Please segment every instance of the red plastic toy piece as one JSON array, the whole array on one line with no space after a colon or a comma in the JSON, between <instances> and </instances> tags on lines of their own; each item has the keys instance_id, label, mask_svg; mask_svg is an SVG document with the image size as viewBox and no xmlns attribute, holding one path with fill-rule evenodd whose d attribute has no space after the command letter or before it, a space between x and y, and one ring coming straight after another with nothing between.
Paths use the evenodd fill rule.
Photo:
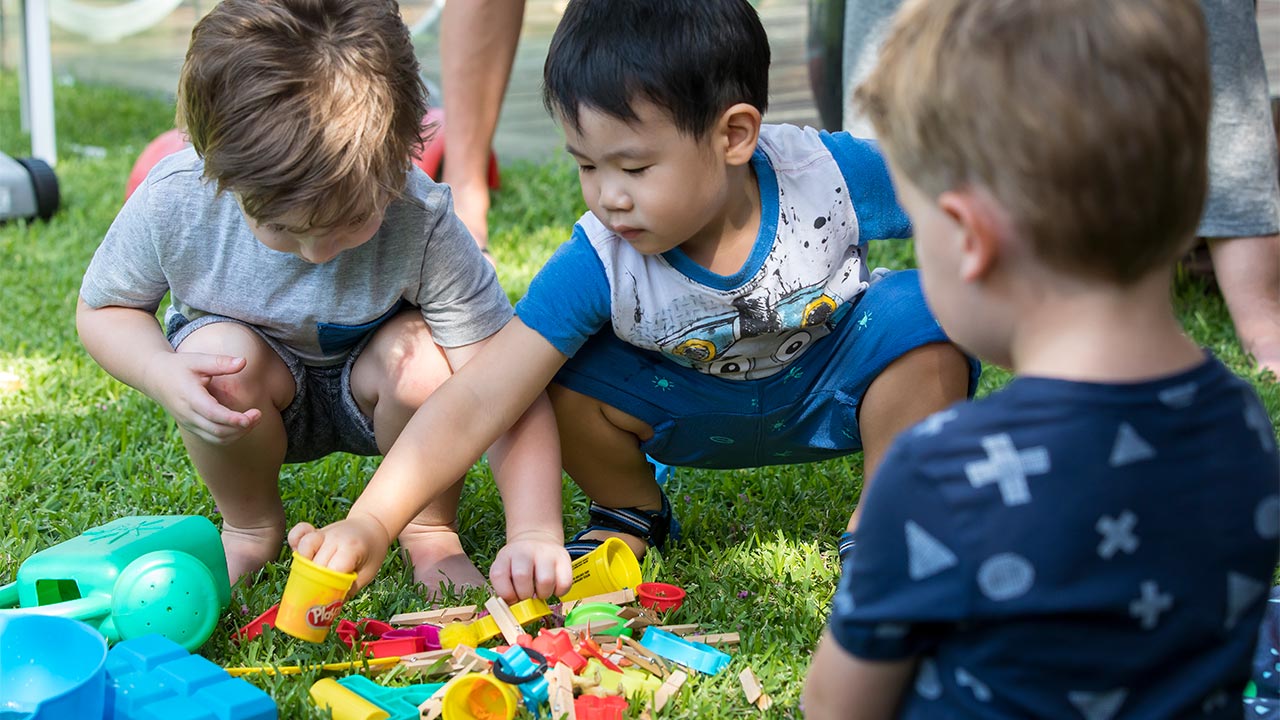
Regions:
<instances>
[{"instance_id":1,"label":"red plastic toy piece","mask_svg":"<svg viewBox=\"0 0 1280 720\"><path fill-rule=\"evenodd\" d=\"M602 665L611 670L621 672L621 668L609 659L597 643L591 637L584 637L579 646L578 651L582 656L589 657L593 657L600 661Z\"/></svg>"},{"instance_id":2,"label":"red plastic toy piece","mask_svg":"<svg viewBox=\"0 0 1280 720\"><path fill-rule=\"evenodd\" d=\"M678 609L682 604L686 596L686 591L677 586L665 583L647 582L636 586L635 591L638 601L642 606L662 612Z\"/></svg>"},{"instance_id":3,"label":"red plastic toy piece","mask_svg":"<svg viewBox=\"0 0 1280 720\"><path fill-rule=\"evenodd\" d=\"M249 623L232 634L229 638L234 642L242 642L251 640L261 635L265 627L270 626L274 626L279 606L277 603Z\"/></svg>"},{"instance_id":4,"label":"red plastic toy piece","mask_svg":"<svg viewBox=\"0 0 1280 720\"><path fill-rule=\"evenodd\" d=\"M398 657L425 651L423 639L419 637L404 637L402 638L381 639L361 642L361 649L366 657L380 658L389 657Z\"/></svg>"},{"instance_id":5,"label":"red plastic toy piece","mask_svg":"<svg viewBox=\"0 0 1280 720\"><path fill-rule=\"evenodd\" d=\"M184 133L176 129L171 129L158 136L147 145L137 159L131 170L126 183L125 200L127 200L153 167L164 157L184 149L190 144Z\"/></svg>"},{"instance_id":6,"label":"red plastic toy piece","mask_svg":"<svg viewBox=\"0 0 1280 720\"><path fill-rule=\"evenodd\" d=\"M589 695L583 695L576 698L574 702L574 711L578 720L622 720L625 712L629 707L628 702L625 698L617 696L600 697Z\"/></svg>"},{"instance_id":7,"label":"red plastic toy piece","mask_svg":"<svg viewBox=\"0 0 1280 720\"><path fill-rule=\"evenodd\" d=\"M542 654L552 666L559 663L567 665L575 674L580 673L587 663L586 659L573 649L572 641L567 631L562 630L553 630L542 629L536 639L525 635L521 636L519 645L532 649Z\"/></svg>"},{"instance_id":8,"label":"red plastic toy piece","mask_svg":"<svg viewBox=\"0 0 1280 720\"><path fill-rule=\"evenodd\" d=\"M382 633L380 638L385 640L409 637L422 638L424 650L431 650L442 649L439 637L440 629L437 625L423 624L411 627L391 629Z\"/></svg>"}]
</instances>

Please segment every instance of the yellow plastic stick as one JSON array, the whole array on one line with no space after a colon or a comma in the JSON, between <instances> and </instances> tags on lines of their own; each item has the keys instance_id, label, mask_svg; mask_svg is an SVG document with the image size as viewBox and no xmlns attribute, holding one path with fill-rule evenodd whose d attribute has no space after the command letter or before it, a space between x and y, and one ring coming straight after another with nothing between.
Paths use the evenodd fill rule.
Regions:
<instances>
[{"instance_id":1,"label":"yellow plastic stick","mask_svg":"<svg viewBox=\"0 0 1280 720\"><path fill-rule=\"evenodd\" d=\"M287 675L298 674L306 670L336 671L357 670L365 667L378 668L397 664L402 659L399 657L387 657L383 658L370 658L366 660L323 664L306 666L288 666L230 667L224 669L230 676L235 677L251 674L259 673L272 675L276 674Z\"/></svg>"},{"instance_id":2,"label":"yellow plastic stick","mask_svg":"<svg viewBox=\"0 0 1280 720\"><path fill-rule=\"evenodd\" d=\"M311 686L309 693L314 703L322 710L327 708L331 710L333 720L387 720L390 714L331 678L325 678L318 681Z\"/></svg>"}]
</instances>

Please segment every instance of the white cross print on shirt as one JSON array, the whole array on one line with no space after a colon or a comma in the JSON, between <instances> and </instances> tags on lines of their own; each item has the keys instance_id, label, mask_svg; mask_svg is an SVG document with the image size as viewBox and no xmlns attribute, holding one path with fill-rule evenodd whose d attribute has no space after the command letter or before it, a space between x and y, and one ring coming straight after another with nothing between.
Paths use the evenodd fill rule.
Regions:
<instances>
[{"instance_id":1,"label":"white cross print on shirt","mask_svg":"<svg viewBox=\"0 0 1280 720\"><path fill-rule=\"evenodd\" d=\"M965 473L972 486L977 488L994 483L998 485L1003 503L1007 506L1026 504L1032 502L1027 481L1028 476L1044 474L1050 470L1050 458L1047 448L1040 446L1019 450L1015 446L1009 434L1002 433L984 437L981 443L988 455L987 459L965 463Z\"/></svg>"},{"instance_id":2,"label":"white cross print on shirt","mask_svg":"<svg viewBox=\"0 0 1280 720\"><path fill-rule=\"evenodd\" d=\"M1095 524L1096 531L1102 534L1103 538L1098 546L1097 551L1100 556L1105 559L1111 559L1119 550L1132 555L1139 545L1139 540L1133 531L1138 519L1136 515L1129 510L1125 510L1116 519L1106 515L1101 516Z\"/></svg>"},{"instance_id":3,"label":"white cross print on shirt","mask_svg":"<svg viewBox=\"0 0 1280 720\"><path fill-rule=\"evenodd\" d=\"M1153 580L1145 580L1140 585L1141 597L1130 602L1129 607L1129 612L1132 617L1140 618L1142 627L1148 630L1154 628L1157 624L1161 613L1171 608L1173 599L1170 594L1160 592L1157 583Z\"/></svg>"}]
</instances>

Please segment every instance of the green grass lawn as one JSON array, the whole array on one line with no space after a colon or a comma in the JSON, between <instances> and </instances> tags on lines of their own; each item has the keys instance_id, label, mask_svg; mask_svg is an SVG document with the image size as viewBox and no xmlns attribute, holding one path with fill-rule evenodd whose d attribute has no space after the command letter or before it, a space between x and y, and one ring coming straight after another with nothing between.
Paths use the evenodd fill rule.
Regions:
<instances>
[{"instance_id":1,"label":"green grass lawn","mask_svg":"<svg viewBox=\"0 0 1280 720\"><path fill-rule=\"evenodd\" d=\"M60 86L55 90L63 208L51 222L0 224L0 370L19 377L19 388L0 390L0 583L13 581L20 562L37 551L120 516L139 514L199 514L217 520L213 504L186 456L175 426L155 403L100 371L76 340L73 315L81 274L119 207L128 170L146 142L173 124L171 103L100 87ZM694 679L663 715L671 717L753 716L759 712L746 704L735 676L749 664L777 703L769 716L798 717L797 702L809 654L821 630L838 574L835 541L857 500L862 479L861 459L856 457L819 464L738 471L679 471L667 490L684 527L684 541L646 563L646 576L686 587L690 598L671 622L698 622L709 632L741 632L732 670L714 678ZM504 287L517 299L544 260L567 235L583 208L572 164L563 159L542 164L508 163L491 217L492 243ZM338 640L313 646L273 632L240 648L229 642L229 634L278 600L287 570L284 552L251 586L234 588L232 606L201 653L224 666L349 659ZM331 522L342 517L379 460L339 454L317 462L285 467L280 483L290 521ZM1176 305L1189 332L1238 372L1249 373L1220 298L1192 281L1179 281ZM503 538L500 499L482 462L471 473L459 516L469 552L486 569ZM412 586L410 569L392 552L377 581L346 606L344 617L380 617L427 608ZM279 702L282 718L326 717L311 705L306 692L316 675L254 679ZM29 139L20 133L17 102L0 102L0 151L21 157L30 153ZM900 267L911 263L909 243L883 244L873 254L874 263ZM570 532L585 521L584 497L568 482L565 494L566 524ZM1276 385L1254 376L1274 423L1280 404ZM0 98L17 98L16 77L0 73ZM984 375L983 393L1007 382L1006 373L991 369ZM469 603L483 602L485 595L477 590L452 600Z\"/></svg>"}]
</instances>

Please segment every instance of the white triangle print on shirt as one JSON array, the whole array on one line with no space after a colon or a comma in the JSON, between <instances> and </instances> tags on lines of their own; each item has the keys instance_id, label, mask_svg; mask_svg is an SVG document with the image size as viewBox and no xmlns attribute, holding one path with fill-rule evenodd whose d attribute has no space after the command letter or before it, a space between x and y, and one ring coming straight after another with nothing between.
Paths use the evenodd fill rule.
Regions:
<instances>
[{"instance_id":1,"label":"white triangle print on shirt","mask_svg":"<svg viewBox=\"0 0 1280 720\"><path fill-rule=\"evenodd\" d=\"M957 556L946 546L913 521L907 520L904 527L909 557L908 569L910 578L918 581L941 572L958 564Z\"/></svg>"},{"instance_id":2,"label":"white triangle print on shirt","mask_svg":"<svg viewBox=\"0 0 1280 720\"><path fill-rule=\"evenodd\" d=\"M1261 501L1255 512L1255 530L1263 539L1275 539L1280 537L1280 495L1271 495Z\"/></svg>"},{"instance_id":3,"label":"white triangle print on shirt","mask_svg":"<svg viewBox=\"0 0 1280 720\"><path fill-rule=\"evenodd\" d=\"M1183 384L1167 388L1158 392L1157 396L1160 401L1168 407L1175 409L1180 409L1188 407L1194 403L1196 393L1198 389L1198 382L1189 382Z\"/></svg>"},{"instance_id":4,"label":"white triangle print on shirt","mask_svg":"<svg viewBox=\"0 0 1280 720\"><path fill-rule=\"evenodd\" d=\"M1139 435L1132 425L1123 421L1119 426L1109 463L1111 467L1119 467L1155 457L1157 453L1152 446Z\"/></svg>"},{"instance_id":5,"label":"white triangle print on shirt","mask_svg":"<svg viewBox=\"0 0 1280 720\"><path fill-rule=\"evenodd\" d=\"M1271 424L1266 411L1250 390L1246 390L1244 418L1247 426L1257 434L1261 445L1266 452L1272 452L1275 448L1275 441Z\"/></svg>"},{"instance_id":6,"label":"white triangle print on shirt","mask_svg":"<svg viewBox=\"0 0 1280 720\"><path fill-rule=\"evenodd\" d=\"M1067 696L1069 702L1077 708L1086 720L1109 720L1115 716L1127 697L1127 689L1119 688L1114 690L1097 692L1077 691L1069 692Z\"/></svg>"},{"instance_id":7,"label":"white triangle print on shirt","mask_svg":"<svg viewBox=\"0 0 1280 720\"><path fill-rule=\"evenodd\" d=\"M941 697L943 691L935 660L927 658L920 663L914 685L915 691L921 696L929 700L935 700Z\"/></svg>"},{"instance_id":8,"label":"white triangle print on shirt","mask_svg":"<svg viewBox=\"0 0 1280 720\"><path fill-rule=\"evenodd\" d=\"M956 684L961 687L966 687L970 689L974 695L975 699L981 702L986 703L992 701L992 693L989 687L970 673L964 667L957 667L954 673Z\"/></svg>"},{"instance_id":9,"label":"white triangle print on shirt","mask_svg":"<svg viewBox=\"0 0 1280 720\"><path fill-rule=\"evenodd\" d=\"M1245 575L1229 571L1227 579L1227 613L1224 627L1229 630L1233 628L1248 609L1256 600L1266 592L1267 588L1265 584Z\"/></svg>"}]
</instances>

